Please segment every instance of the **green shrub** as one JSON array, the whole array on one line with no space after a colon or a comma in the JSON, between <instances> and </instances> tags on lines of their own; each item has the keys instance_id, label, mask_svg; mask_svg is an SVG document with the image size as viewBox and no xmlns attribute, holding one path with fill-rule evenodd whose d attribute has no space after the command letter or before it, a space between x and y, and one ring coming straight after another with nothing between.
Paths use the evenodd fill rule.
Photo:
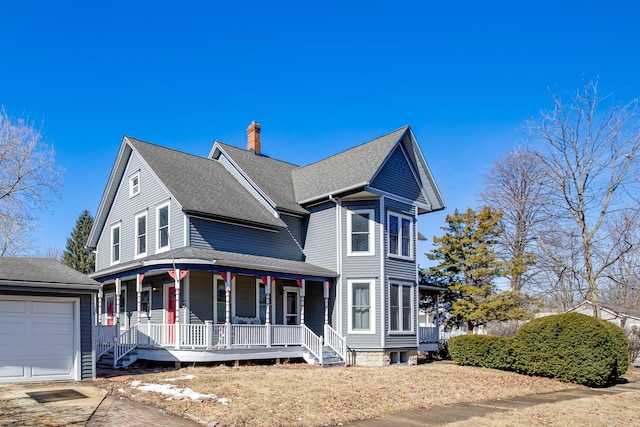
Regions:
<instances>
[{"instance_id":1,"label":"green shrub","mask_svg":"<svg viewBox=\"0 0 640 427\"><path fill-rule=\"evenodd\" d=\"M540 317L523 326L513 339L513 369L524 374L555 378L567 382L572 382L592 386L601 386L614 383L617 376L626 370L623 354L627 354L628 346L623 333L615 330L616 326L605 321L577 313L570 313L560 315Z\"/></svg>"},{"instance_id":2,"label":"green shrub","mask_svg":"<svg viewBox=\"0 0 640 427\"><path fill-rule=\"evenodd\" d=\"M511 339L506 337L483 335L462 335L452 338L449 342L448 349L452 360L461 365L467 365L506 370L510 370L513 359L511 352Z\"/></svg>"},{"instance_id":3,"label":"green shrub","mask_svg":"<svg viewBox=\"0 0 640 427\"><path fill-rule=\"evenodd\" d=\"M629 343L625 331L613 323L605 320L600 320L603 324L610 332L613 343L613 349L616 359L617 364L616 367L616 376L620 376L627 372L630 362Z\"/></svg>"}]
</instances>

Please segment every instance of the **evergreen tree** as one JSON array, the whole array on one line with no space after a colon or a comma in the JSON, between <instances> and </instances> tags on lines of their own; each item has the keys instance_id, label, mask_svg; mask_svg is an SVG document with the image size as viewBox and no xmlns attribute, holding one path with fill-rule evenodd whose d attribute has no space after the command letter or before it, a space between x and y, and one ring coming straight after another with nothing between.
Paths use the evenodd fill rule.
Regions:
<instances>
[{"instance_id":1,"label":"evergreen tree","mask_svg":"<svg viewBox=\"0 0 640 427\"><path fill-rule=\"evenodd\" d=\"M93 219L89 211L84 210L77 219L75 226L70 236L67 240L66 248L62 257L62 263L84 274L89 274L95 270L95 256L93 252L89 250L86 246L93 223Z\"/></svg>"},{"instance_id":2,"label":"evergreen tree","mask_svg":"<svg viewBox=\"0 0 640 427\"><path fill-rule=\"evenodd\" d=\"M503 276L505 269L496 252L496 246L501 216L499 211L484 207L479 212L469 209L464 213L455 212L446 218L447 226L442 228L446 232L442 237L434 237L434 249L426 257L439 263L428 270L425 278L426 282L448 287L448 291L443 293L441 301L450 308L450 316L447 322L449 326L467 325L470 334L475 328L494 320L502 321L528 318L531 313L525 308L533 302L527 295L515 292L498 292L495 285L496 279Z\"/></svg>"}]
</instances>

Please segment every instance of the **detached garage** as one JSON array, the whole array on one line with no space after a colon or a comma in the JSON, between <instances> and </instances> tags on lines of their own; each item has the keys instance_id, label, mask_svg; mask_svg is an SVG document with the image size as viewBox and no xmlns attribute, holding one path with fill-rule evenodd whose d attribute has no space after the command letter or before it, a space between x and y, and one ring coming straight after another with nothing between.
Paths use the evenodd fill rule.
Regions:
<instances>
[{"instance_id":1,"label":"detached garage","mask_svg":"<svg viewBox=\"0 0 640 427\"><path fill-rule=\"evenodd\" d=\"M66 380L87 380L95 377L93 354L93 312L92 305L100 285L88 277L52 259L30 258L10 258L0 257L0 382L16 382Z\"/></svg>"}]
</instances>

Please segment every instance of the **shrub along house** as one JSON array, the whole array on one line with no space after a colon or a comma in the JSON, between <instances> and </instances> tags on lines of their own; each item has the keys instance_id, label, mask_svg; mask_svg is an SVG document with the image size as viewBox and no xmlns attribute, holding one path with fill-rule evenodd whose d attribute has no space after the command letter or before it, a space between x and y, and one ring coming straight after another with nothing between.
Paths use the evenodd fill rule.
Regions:
<instances>
[{"instance_id":1,"label":"shrub along house","mask_svg":"<svg viewBox=\"0 0 640 427\"><path fill-rule=\"evenodd\" d=\"M443 200L411 130L408 126L303 168L261 154L260 127L255 121L249 126L247 150L215 141L207 157L199 157L124 136L99 207L87 245L96 251L96 272L91 276L102 284L97 302L99 329L98 356L109 355L116 366L136 358L194 362L302 357L311 363L349 363L383 365L388 363L414 362L418 347L417 216L444 208Z\"/></svg>"}]
</instances>

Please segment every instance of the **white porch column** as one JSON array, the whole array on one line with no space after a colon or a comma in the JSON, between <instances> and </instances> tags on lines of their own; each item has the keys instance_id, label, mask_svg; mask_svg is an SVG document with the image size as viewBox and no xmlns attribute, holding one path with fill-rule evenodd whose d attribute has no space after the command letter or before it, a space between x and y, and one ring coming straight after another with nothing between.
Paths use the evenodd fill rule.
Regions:
<instances>
[{"instance_id":1,"label":"white porch column","mask_svg":"<svg viewBox=\"0 0 640 427\"><path fill-rule=\"evenodd\" d=\"M226 348L231 348L231 287L232 273L228 272L225 275L225 344Z\"/></svg>"},{"instance_id":2,"label":"white porch column","mask_svg":"<svg viewBox=\"0 0 640 427\"><path fill-rule=\"evenodd\" d=\"M117 322L121 321L120 320L120 311L121 307L120 306L121 286L121 279L116 277L115 282L116 291L115 289L116 294L115 296L116 302L116 310L115 315L114 313Z\"/></svg>"},{"instance_id":3,"label":"white porch column","mask_svg":"<svg viewBox=\"0 0 640 427\"><path fill-rule=\"evenodd\" d=\"M181 273L180 269L175 269L174 273L175 301L176 299L175 312L175 348L178 349L180 348L180 273Z\"/></svg>"},{"instance_id":4,"label":"white porch column","mask_svg":"<svg viewBox=\"0 0 640 427\"><path fill-rule=\"evenodd\" d=\"M306 283L306 279L302 279L301 283L300 296L300 324L303 325L305 324L305 297Z\"/></svg>"},{"instance_id":5,"label":"white porch column","mask_svg":"<svg viewBox=\"0 0 640 427\"><path fill-rule=\"evenodd\" d=\"M266 276L265 292L266 304L266 318L265 322L268 326L271 323L270 318L271 292L271 276Z\"/></svg>"},{"instance_id":6,"label":"white porch column","mask_svg":"<svg viewBox=\"0 0 640 427\"><path fill-rule=\"evenodd\" d=\"M97 312L98 310L98 317L97 322L100 326L102 323L103 315L102 311L103 295L103 287L104 283L100 282L100 287L98 293L98 307Z\"/></svg>"},{"instance_id":7,"label":"white porch column","mask_svg":"<svg viewBox=\"0 0 640 427\"><path fill-rule=\"evenodd\" d=\"M136 278L136 282L137 304L137 323L139 324L141 321L141 301L142 287L142 283L144 275L142 274L137 274Z\"/></svg>"},{"instance_id":8,"label":"white porch column","mask_svg":"<svg viewBox=\"0 0 640 427\"><path fill-rule=\"evenodd\" d=\"M329 303L328 305L329 297L329 282L325 280L324 285L324 324L327 325L329 324Z\"/></svg>"},{"instance_id":9,"label":"white porch column","mask_svg":"<svg viewBox=\"0 0 640 427\"><path fill-rule=\"evenodd\" d=\"M265 315L266 340L267 347L271 347L272 337L271 331L270 316L271 292L271 276L266 276L265 291L266 314Z\"/></svg>"}]
</instances>

